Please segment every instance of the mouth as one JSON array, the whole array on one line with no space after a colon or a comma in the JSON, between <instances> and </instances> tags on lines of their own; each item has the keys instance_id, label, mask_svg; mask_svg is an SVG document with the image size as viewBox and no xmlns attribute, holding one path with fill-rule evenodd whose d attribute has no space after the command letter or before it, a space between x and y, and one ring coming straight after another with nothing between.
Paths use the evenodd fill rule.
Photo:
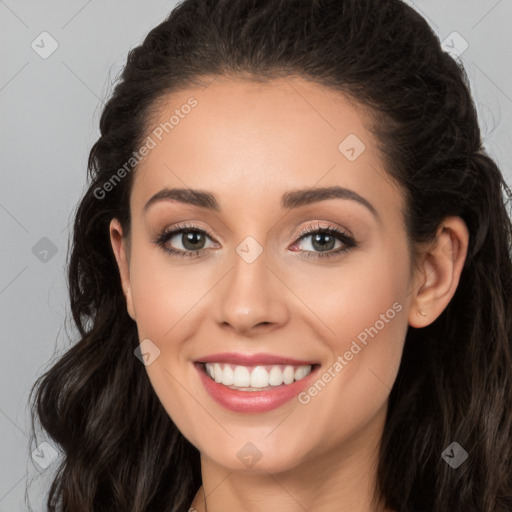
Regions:
<instances>
[{"instance_id":1,"label":"mouth","mask_svg":"<svg viewBox=\"0 0 512 512\"><path fill-rule=\"evenodd\" d=\"M232 390L247 392L270 391L274 389L288 386L305 378L318 368L321 364L317 363L300 365L284 364L254 365L239 365L228 363L195 361L195 366L210 379L215 382Z\"/></svg>"},{"instance_id":2,"label":"mouth","mask_svg":"<svg viewBox=\"0 0 512 512\"><path fill-rule=\"evenodd\" d=\"M262 413L276 409L293 400L307 387L311 385L318 376L320 364L316 363L309 365L282 365L278 364L249 366L220 362L203 362L197 361L193 363L199 375L200 380L207 394L218 404L224 408L237 413L251 414Z\"/></svg>"}]
</instances>

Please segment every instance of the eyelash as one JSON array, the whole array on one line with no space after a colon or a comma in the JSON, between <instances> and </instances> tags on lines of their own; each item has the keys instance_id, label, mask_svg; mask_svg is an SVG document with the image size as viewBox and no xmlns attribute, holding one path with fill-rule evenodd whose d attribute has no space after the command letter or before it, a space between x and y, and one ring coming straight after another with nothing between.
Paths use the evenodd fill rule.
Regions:
<instances>
[{"instance_id":1,"label":"eyelash","mask_svg":"<svg viewBox=\"0 0 512 512\"><path fill-rule=\"evenodd\" d=\"M326 233L334 236L346 246L330 252L298 251L299 255L307 259L312 258L326 258L335 257L359 245L354 238L337 228L331 226L323 227L318 223L317 227L309 226L301 231L298 235L297 241L310 235ZM210 249L205 248L195 251L190 250L184 251L166 247L165 243L175 235L184 232L197 232L205 234L211 239L215 239L209 232L192 225L180 224L169 230L165 230L157 236L153 243L160 247L163 251L174 256L189 258L192 257L199 257Z\"/></svg>"}]
</instances>

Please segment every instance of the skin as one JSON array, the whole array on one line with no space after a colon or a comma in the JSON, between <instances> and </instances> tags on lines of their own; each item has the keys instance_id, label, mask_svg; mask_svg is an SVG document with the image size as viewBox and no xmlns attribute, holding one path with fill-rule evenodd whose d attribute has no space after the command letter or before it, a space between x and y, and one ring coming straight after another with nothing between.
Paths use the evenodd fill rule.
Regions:
<instances>
[{"instance_id":1,"label":"skin","mask_svg":"<svg viewBox=\"0 0 512 512\"><path fill-rule=\"evenodd\" d=\"M136 321L140 340L151 339L161 353L146 369L157 396L181 432L200 451L203 484L190 507L203 512L205 488L208 512L227 510L295 512L299 510L369 512L383 511L371 502L375 481L376 455L384 425L389 394L397 374L407 328L427 326L439 316L455 293L466 254L469 234L462 219L450 216L440 225L436 242L423 249L417 267L410 261L404 221L402 192L386 173L375 140L367 128L368 117L341 94L302 79L289 77L264 84L218 77L207 87L171 93L161 107L155 125L164 121L192 95L199 103L141 162L136 171L130 200L131 232L125 237L117 219L111 220L110 235L130 316ZM360 333L374 324L396 301L403 307L307 405L294 399L273 411L255 414L234 413L220 406L207 394L192 362L204 355L220 352L270 353L320 362L320 375L345 353ZM205 237L206 252L195 259L169 255L152 242L162 230L182 222L210 231L214 238ZM288 211L281 210L281 195L292 189L340 185L359 193L373 205L379 217L355 200L333 198ZM351 232L359 245L332 258L313 258L323 250L313 245L312 235L299 239L300 229L319 223ZM165 187L185 187L213 192L222 210L218 212L169 200L156 203L145 213L143 207L151 196ZM264 250L254 262L248 264L235 250L247 236L252 236ZM352 162L337 147L350 134L356 134L367 148ZM236 454L249 441L261 452L261 459L249 469ZM166 244L185 251L180 234ZM310 260L299 254L296 248L312 252ZM345 246L341 240L326 252Z\"/></svg>"}]
</instances>

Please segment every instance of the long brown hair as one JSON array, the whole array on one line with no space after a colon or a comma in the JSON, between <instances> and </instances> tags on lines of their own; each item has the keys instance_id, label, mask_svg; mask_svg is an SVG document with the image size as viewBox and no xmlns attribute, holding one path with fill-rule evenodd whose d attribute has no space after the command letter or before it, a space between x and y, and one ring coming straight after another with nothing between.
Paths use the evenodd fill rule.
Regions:
<instances>
[{"instance_id":1,"label":"long brown hair","mask_svg":"<svg viewBox=\"0 0 512 512\"><path fill-rule=\"evenodd\" d=\"M512 228L503 193L507 186L494 160L484 150L468 79L462 65L442 50L440 42L424 19L401 0L186 0L178 4L166 20L150 31L141 45L130 51L122 75L104 108L100 123L101 135L89 153L89 185L76 210L68 273L71 312L81 338L35 382L32 412L49 436L65 454L47 497L48 511L186 512L201 482L199 453L176 428L153 391L144 367L133 354L138 342L135 322L129 317L109 236L109 221L117 216L126 234L130 228L129 196L136 167L101 198L98 192L127 161L146 136L156 101L171 92L204 82L205 77L228 75L249 80L271 80L277 77L297 75L340 91L371 112L375 134L388 172L405 190L407 235L412 244L432 240L442 219L452 215L463 217L470 234L468 253L457 290L444 312L423 330L409 327L399 373L391 392L378 469L378 495L387 506L401 512L510 512L512 508ZM442 451L455 440L468 452L468 460L455 471L441 457Z\"/></svg>"}]
</instances>

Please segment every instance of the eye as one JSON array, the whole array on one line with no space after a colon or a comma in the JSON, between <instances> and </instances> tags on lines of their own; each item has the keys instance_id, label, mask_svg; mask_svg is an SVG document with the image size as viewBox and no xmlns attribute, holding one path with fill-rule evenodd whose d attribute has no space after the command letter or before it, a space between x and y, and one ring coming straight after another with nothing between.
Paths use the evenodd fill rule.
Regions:
<instances>
[{"instance_id":1,"label":"eye","mask_svg":"<svg viewBox=\"0 0 512 512\"><path fill-rule=\"evenodd\" d=\"M352 236L333 226L321 226L319 222L316 227L310 226L299 233L299 241L305 239L312 238L311 242L304 245L309 245L310 249L298 251L300 255L306 258L317 258L334 257L339 255L358 245ZM332 252L335 247L337 239L342 245ZM319 252L314 252L318 250Z\"/></svg>"},{"instance_id":2,"label":"eye","mask_svg":"<svg viewBox=\"0 0 512 512\"><path fill-rule=\"evenodd\" d=\"M206 238L213 238L209 233L204 230L192 225L177 225L173 229L164 231L152 242L160 247L167 253L181 257L198 257L208 250L204 245ZM167 244L174 239L184 247L176 249Z\"/></svg>"}]
</instances>

